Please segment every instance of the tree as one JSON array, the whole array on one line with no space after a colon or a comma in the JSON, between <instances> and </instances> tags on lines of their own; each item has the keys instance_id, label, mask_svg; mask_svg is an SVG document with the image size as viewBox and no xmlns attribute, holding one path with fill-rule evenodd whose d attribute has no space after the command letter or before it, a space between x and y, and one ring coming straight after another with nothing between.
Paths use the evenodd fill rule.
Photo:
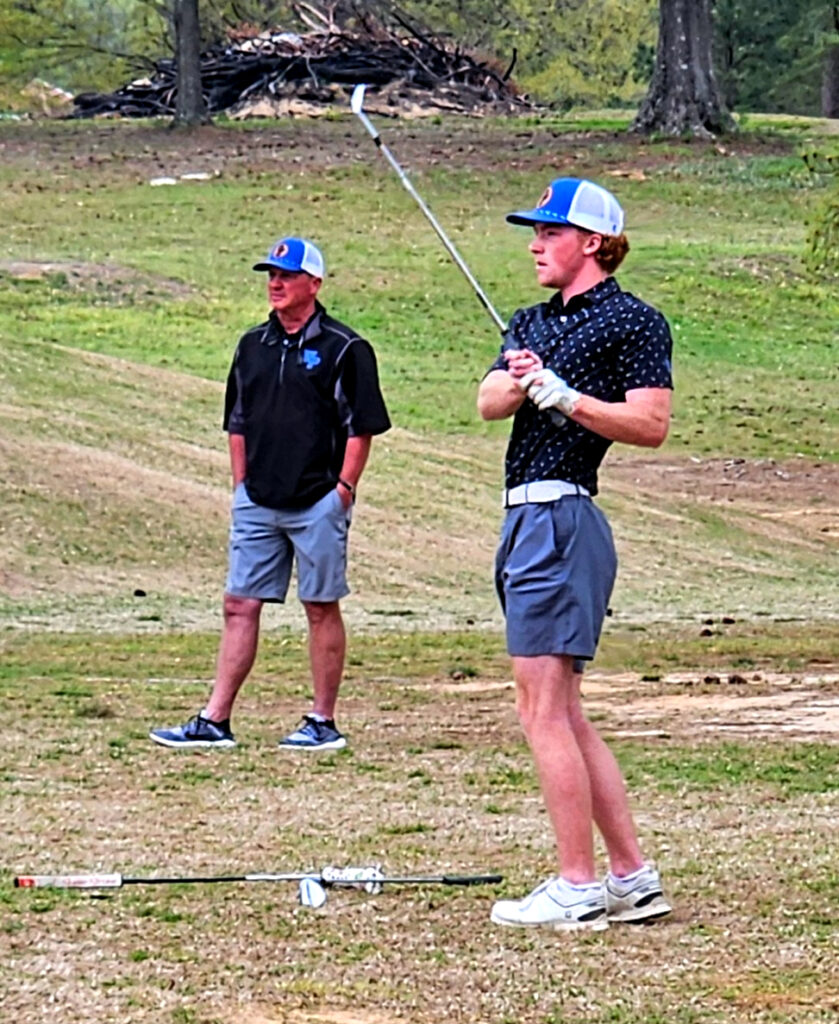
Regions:
<instances>
[{"instance_id":1,"label":"tree","mask_svg":"<svg viewBox=\"0 0 839 1024\"><path fill-rule=\"evenodd\" d=\"M833 3L831 12L833 32L825 48L821 96L823 116L830 118L839 118L839 3Z\"/></svg>"},{"instance_id":2,"label":"tree","mask_svg":"<svg viewBox=\"0 0 839 1024\"><path fill-rule=\"evenodd\" d=\"M198 0L174 0L173 23L175 38L177 77L176 111L174 121L175 126L190 127L211 122L202 89L201 68L201 36L198 6Z\"/></svg>"},{"instance_id":3,"label":"tree","mask_svg":"<svg viewBox=\"0 0 839 1024\"><path fill-rule=\"evenodd\" d=\"M829 111L839 109L839 4L825 0L785 0L782 4L769 0L712 0L715 38L715 64L724 101L731 110L796 113L806 115L839 116Z\"/></svg>"},{"instance_id":4,"label":"tree","mask_svg":"<svg viewBox=\"0 0 839 1024\"><path fill-rule=\"evenodd\" d=\"M712 37L711 0L659 0L659 33L654 71L649 90L633 124L633 130L643 134L658 132L667 135L691 135L708 138L736 128L721 99L712 67Z\"/></svg>"}]
</instances>

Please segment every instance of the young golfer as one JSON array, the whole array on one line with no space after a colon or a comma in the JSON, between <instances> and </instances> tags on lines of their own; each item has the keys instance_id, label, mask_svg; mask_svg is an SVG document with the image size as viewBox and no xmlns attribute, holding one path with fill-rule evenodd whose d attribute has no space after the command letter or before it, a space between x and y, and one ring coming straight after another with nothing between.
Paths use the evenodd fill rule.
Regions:
<instances>
[{"instance_id":1,"label":"young golfer","mask_svg":"<svg viewBox=\"0 0 839 1024\"><path fill-rule=\"evenodd\" d=\"M182 748L235 746L230 720L235 699L255 660L262 604L284 601L296 560L299 596L308 619L313 705L297 729L279 742L284 747L305 750L337 750L347 743L335 724L335 708L343 671L346 639L339 602L349 591L346 578L347 538L356 490L371 448L372 437L389 429L390 423L380 390L375 356L371 346L348 327L330 317L317 298L325 274L322 253L308 240L290 237L277 242L253 270L267 272L269 320L246 332L237 345L227 383L224 426L228 433L234 491L223 626L214 686L207 706L183 726L151 730L150 738L160 745Z\"/></svg>"},{"instance_id":2,"label":"young golfer","mask_svg":"<svg viewBox=\"0 0 839 1024\"><path fill-rule=\"evenodd\" d=\"M614 195L590 181L565 178L553 181L534 208L509 214L507 222L532 226L531 252L539 284L556 292L548 301L517 312L511 320L502 351L480 385L477 406L484 420L514 417L506 458L505 516L496 562L496 587L506 618L507 643L516 683L518 714L531 749L556 841L558 872L521 900L502 900L493 905L492 920L501 925L601 930L611 921L647 921L670 912L657 871L643 860L618 763L583 712L580 691L584 663L594 656L616 573L616 555L607 519L594 503L599 465L612 441L647 447L661 446L668 432L671 403L671 335L662 314L621 289L612 275L628 251L623 212ZM603 836L611 868L604 881L598 880L594 862L593 823Z\"/></svg>"}]
</instances>

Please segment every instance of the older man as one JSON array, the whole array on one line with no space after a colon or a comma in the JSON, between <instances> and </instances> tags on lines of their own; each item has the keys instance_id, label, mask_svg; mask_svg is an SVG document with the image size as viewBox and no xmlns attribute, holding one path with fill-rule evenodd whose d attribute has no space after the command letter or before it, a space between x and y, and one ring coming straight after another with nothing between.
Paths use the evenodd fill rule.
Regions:
<instances>
[{"instance_id":1,"label":"older man","mask_svg":"<svg viewBox=\"0 0 839 1024\"><path fill-rule=\"evenodd\" d=\"M253 269L267 273L267 291L271 312L267 321L247 331L238 343L227 382L224 425L227 429L234 490L223 628L213 689L206 707L183 726L151 730L150 739L163 746L181 748L235 746L230 720L234 701L255 660L263 602L284 602L295 560L299 595L307 616L314 702L297 729L279 742L282 747L311 751L338 750L347 742L335 724L335 708L343 671L346 639L339 601L349 592L346 577L347 536L358 485L370 452L372 437L389 429L390 423L379 385L376 361L371 345L348 327L329 316L317 298L325 274L323 255L311 241L289 236L277 242Z\"/></svg>"}]
</instances>

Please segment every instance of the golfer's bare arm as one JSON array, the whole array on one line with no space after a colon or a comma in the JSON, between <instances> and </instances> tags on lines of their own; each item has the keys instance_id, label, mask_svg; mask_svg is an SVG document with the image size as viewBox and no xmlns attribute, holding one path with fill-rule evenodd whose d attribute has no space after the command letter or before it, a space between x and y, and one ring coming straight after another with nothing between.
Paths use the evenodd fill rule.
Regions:
<instances>
[{"instance_id":1,"label":"golfer's bare arm","mask_svg":"<svg viewBox=\"0 0 839 1024\"><path fill-rule=\"evenodd\" d=\"M246 463L245 438L244 434L228 433L228 441L230 461L234 489L239 483L243 482L246 476Z\"/></svg>"},{"instance_id":2,"label":"golfer's bare arm","mask_svg":"<svg viewBox=\"0 0 839 1024\"><path fill-rule=\"evenodd\" d=\"M570 418L588 429L610 440L642 447L659 447L667 436L670 420L672 391L665 388L640 388L628 391L623 402L607 402L582 394ZM515 413L526 398L511 374L504 370L493 370L485 377L480 386L478 396L478 411L484 420L503 419Z\"/></svg>"},{"instance_id":3,"label":"golfer's bare arm","mask_svg":"<svg viewBox=\"0 0 839 1024\"><path fill-rule=\"evenodd\" d=\"M477 401L478 414L485 420L498 420L506 418L514 414L526 399L526 395L520 388L511 374L506 370L499 369L490 371L484 378L479 387Z\"/></svg>"},{"instance_id":4,"label":"golfer's bare arm","mask_svg":"<svg viewBox=\"0 0 839 1024\"><path fill-rule=\"evenodd\" d=\"M609 440L642 447L659 447L667 436L670 420L672 391L666 388L640 388L626 392L625 401L614 403L605 402L587 395L581 395L571 417L576 422Z\"/></svg>"}]
</instances>

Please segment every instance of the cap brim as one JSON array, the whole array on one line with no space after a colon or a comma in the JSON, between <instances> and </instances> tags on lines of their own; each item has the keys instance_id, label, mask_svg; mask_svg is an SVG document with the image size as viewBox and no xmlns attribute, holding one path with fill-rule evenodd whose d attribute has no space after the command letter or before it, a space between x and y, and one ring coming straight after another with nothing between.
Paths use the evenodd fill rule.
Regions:
<instances>
[{"instance_id":1,"label":"cap brim","mask_svg":"<svg viewBox=\"0 0 839 1024\"><path fill-rule=\"evenodd\" d=\"M537 208L532 210L518 211L508 214L505 219L508 223L525 226L539 223L554 224L570 224L570 222L565 218L549 214Z\"/></svg>"},{"instance_id":2,"label":"cap brim","mask_svg":"<svg viewBox=\"0 0 839 1024\"><path fill-rule=\"evenodd\" d=\"M308 273L297 266L289 266L281 261L264 261L254 265L252 269L255 271L265 271L273 269L280 269L295 273Z\"/></svg>"}]
</instances>

